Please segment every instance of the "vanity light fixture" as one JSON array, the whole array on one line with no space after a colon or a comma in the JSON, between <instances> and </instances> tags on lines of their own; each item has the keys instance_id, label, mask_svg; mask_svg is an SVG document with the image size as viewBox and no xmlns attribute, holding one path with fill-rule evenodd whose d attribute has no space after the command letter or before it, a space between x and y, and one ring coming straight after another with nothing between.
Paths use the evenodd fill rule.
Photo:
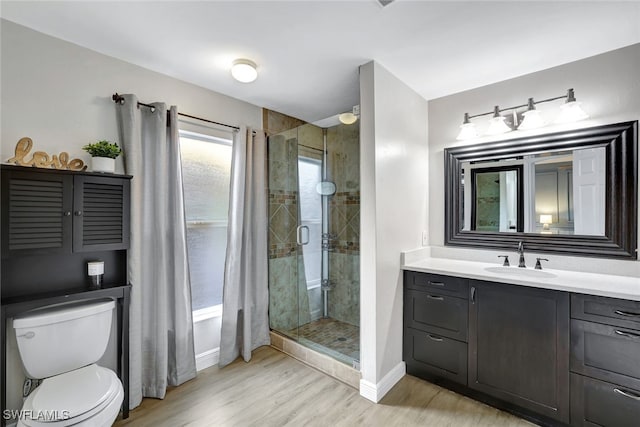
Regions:
<instances>
[{"instance_id":1,"label":"vanity light fixture","mask_svg":"<svg viewBox=\"0 0 640 427\"><path fill-rule=\"evenodd\" d=\"M231 70L232 76L238 81L244 83L249 83L254 81L257 77L257 65L253 61L246 59L238 59L233 62Z\"/></svg>"},{"instance_id":2,"label":"vanity light fixture","mask_svg":"<svg viewBox=\"0 0 640 427\"><path fill-rule=\"evenodd\" d=\"M582 109L580 103L576 101L574 89L567 89L567 95L554 97L537 101L530 97L526 104L505 108L494 107L493 111L471 115L465 112L463 123L460 127L460 132L457 137L458 140L464 140L474 138L478 136L475 126L470 119L491 114L493 115L489 122L489 127L485 134L489 135L495 135L505 133L515 129L524 130L539 128L548 124L537 109L535 105L557 100L564 99L565 103L560 107L561 111L559 116L555 122L562 123L572 122L585 119L589 117ZM513 123L507 123L505 117L500 114L505 111L510 111L513 116ZM516 111L526 107L526 111L522 112ZM520 123L517 122L520 117L523 117Z\"/></svg>"}]
</instances>

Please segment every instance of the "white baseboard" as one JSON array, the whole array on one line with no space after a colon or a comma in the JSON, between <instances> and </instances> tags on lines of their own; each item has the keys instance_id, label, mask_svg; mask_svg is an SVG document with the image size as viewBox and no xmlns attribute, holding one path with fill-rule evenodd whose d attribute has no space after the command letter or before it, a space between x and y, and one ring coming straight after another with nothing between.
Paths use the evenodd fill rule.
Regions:
<instances>
[{"instance_id":1,"label":"white baseboard","mask_svg":"<svg viewBox=\"0 0 640 427\"><path fill-rule=\"evenodd\" d=\"M199 371L215 365L219 362L220 351L219 347L214 349L210 350L200 354L196 355L196 367L197 371Z\"/></svg>"},{"instance_id":2,"label":"white baseboard","mask_svg":"<svg viewBox=\"0 0 640 427\"><path fill-rule=\"evenodd\" d=\"M360 381L360 395L365 398L377 404L406 373L406 367L405 362L400 362L376 384L370 382L362 379Z\"/></svg>"}]
</instances>

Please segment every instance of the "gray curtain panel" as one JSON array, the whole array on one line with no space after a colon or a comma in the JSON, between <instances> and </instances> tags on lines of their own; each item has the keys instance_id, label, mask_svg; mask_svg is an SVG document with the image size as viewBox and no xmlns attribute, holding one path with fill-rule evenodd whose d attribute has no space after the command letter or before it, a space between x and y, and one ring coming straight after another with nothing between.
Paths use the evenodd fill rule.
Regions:
<instances>
[{"instance_id":1,"label":"gray curtain panel","mask_svg":"<svg viewBox=\"0 0 640 427\"><path fill-rule=\"evenodd\" d=\"M144 397L164 398L167 385L175 386L195 377L196 373L193 334L190 281L188 265L181 163L179 144L177 109L172 106L169 112L170 126L167 126L167 106L163 103L154 103L155 111L147 107L137 107L137 98L133 95L124 95L125 103L117 105L121 141L123 145L126 174L133 175L131 187L131 245L128 255L128 279L132 286L130 313L130 406L135 408Z\"/></svg>"},{"instance_id":2,"label":"gray curtain panel","mask_svg":"<svg viewBox=\"0 0 640 427\"><path fill-rule=\"evenodd\" d=\"M270 344L268 316L268 297L267 196L266 139L263 131L257 131L254 136L252 130L243 126L234 136L232 156L231 182L227 246L223 298L223 308L219 367L225 366L241 355L246 362L250 360L252 350L260 346Z\"/></svg>"}]
</instances>

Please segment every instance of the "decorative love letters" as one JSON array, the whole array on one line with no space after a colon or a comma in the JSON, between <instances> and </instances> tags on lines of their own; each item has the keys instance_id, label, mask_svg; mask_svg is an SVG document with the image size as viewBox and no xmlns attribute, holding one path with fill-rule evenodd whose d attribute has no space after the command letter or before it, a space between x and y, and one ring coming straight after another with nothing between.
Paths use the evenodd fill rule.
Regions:
<instances>
[{"instance_id":1,"label":"decorative love letters","mask_svg":"<svg viewBox=\"0 0 640 427\"><path fill-rule=\"evenodd\" d=\"M69 154L66 152L62 152L58 155L50 155L42 151L35 151L32 155L30 160L25 160L33 146L33 142L28 136L20 139L16 145L14 157L7 160L7 162L22 166L29 166L41 168L67 169L72 170L86 170L87 167L82 160L76 158L69 161Z\"/></svg>"}]
</instances>

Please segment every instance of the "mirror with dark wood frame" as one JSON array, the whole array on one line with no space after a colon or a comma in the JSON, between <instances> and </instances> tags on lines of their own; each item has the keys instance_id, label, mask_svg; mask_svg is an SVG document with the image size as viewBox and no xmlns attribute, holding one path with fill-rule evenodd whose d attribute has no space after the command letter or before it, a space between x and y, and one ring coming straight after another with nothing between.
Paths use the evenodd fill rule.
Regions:
<instances>
[{"instance_id":1,"label":"mirror with dark wood frame","mask_svg":"<svg viewBox=\"0 0 640 427\"><path fill-rule=\"evenodd\" d=\"M528 249L543 252L624 259L637 259L638 155L638 121L614 124L481 144L455 147L445 149L445 245L495 249L515 249L521 240Z\"/></svg>"}]
</instances>

